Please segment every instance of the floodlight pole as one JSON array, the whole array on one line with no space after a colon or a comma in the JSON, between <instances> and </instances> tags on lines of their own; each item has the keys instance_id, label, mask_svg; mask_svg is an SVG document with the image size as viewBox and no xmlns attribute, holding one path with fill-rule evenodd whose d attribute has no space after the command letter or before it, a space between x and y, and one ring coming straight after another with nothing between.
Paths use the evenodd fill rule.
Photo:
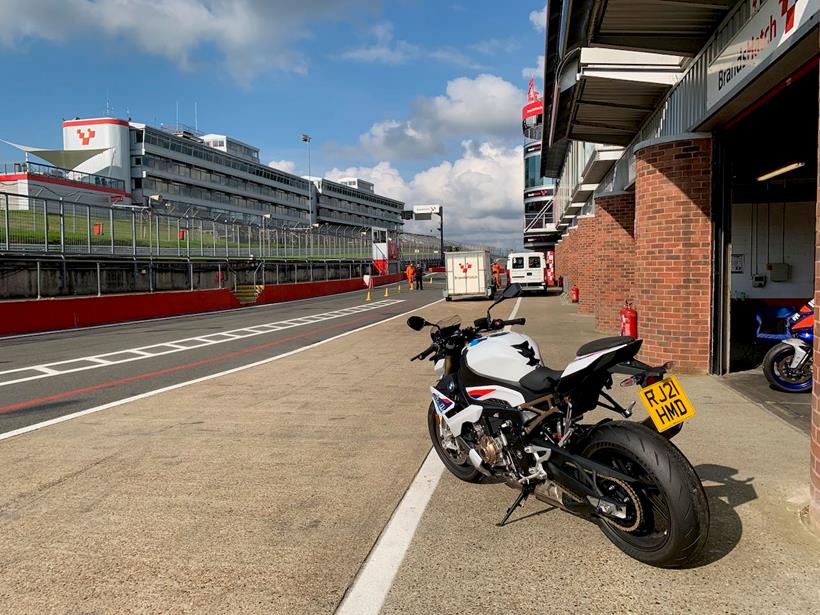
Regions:
<instances>
[{"instance_id":1,"label":"floodlight pole","mask_svg":"<svg viewBox=\"0 0 820 615\"><path fill-rule=\"evenodd\" d=\"M440 254L442 265L444 264L444 247L443 224L443 206L440 206L438 215L440 216L440 223L439 227L440 237Z\"/></svg>"}]
</instances>

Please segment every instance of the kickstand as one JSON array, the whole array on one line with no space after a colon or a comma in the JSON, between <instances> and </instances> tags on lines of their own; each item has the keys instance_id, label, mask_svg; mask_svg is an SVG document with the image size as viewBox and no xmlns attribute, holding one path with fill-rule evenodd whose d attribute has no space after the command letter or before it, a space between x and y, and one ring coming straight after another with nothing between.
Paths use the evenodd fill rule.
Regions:
<instances>
[{"instance_id":1,"label":"kickstand","mask_svg":"<svg viewBox=\"0 0 820 615\"><path fill-rule=\"evenodd\" d=\"M513 503L508 509L501 522L496 525L499 527L503 527L516 509L524 504L534 489L534 487L529 484L525 484Z\"/></svg>"}]
</instances>

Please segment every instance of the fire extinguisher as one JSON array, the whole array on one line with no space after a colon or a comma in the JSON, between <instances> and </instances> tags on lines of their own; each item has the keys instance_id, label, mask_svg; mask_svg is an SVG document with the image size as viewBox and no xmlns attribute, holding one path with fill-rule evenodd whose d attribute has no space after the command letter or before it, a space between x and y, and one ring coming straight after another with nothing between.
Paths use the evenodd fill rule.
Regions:
<instances>
[{"instance_id":1,"label":"fire extinguisher","mask_svg":"<svg viewBox=\"0 0 820 615\"><path fill-rule=\"evenodd\" d=\"M570 290L570 299L572 303L578 303L579 301L579 289L577 286L573 285Z\"/></svg>"},{"instance_id":2,"label":"fire extinguisher","mask_svg":"<svg viewBox=\"0 0 820 615\"><path fill-rule=\"evenodd\" d=\"M629 336L635 339L638 337L638 315L631 302L625 301L624 305L620 310L620 324L621 322L620 333L623 336Z\"/></svg>"}]
</instances>

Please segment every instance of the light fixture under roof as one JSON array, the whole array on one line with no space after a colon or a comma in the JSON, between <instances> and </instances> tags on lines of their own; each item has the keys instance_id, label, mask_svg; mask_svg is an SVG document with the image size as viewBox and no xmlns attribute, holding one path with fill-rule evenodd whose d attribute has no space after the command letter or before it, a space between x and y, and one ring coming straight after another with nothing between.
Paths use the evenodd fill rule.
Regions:
<instances>
[{"instance_id":1,"label":"light fixture under roof","mask_svg":"<svg viewBox=\"0 0 820 615\"><path fill-rule=\"evenodd\" d=\"M805 162L795 162L767 173L757 178L757 181L763 182L778 176L803 167L805 166Z\"/></svg>"}]
</instances>

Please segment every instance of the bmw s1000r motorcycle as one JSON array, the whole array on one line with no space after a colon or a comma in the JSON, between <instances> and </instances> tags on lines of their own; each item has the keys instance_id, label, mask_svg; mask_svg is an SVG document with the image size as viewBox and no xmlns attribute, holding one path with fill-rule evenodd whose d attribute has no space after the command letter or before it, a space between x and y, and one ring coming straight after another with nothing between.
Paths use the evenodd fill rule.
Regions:
<instances>
[{"instance_id":1,"label":"bmw s1000r motorcycle","mask_svg":"<svg viewBox=\"0 0 820 615\"><path fill-rule=\"evenodd\" d=\"M476 320L472 327L462 327L457 317L433 324L416 315L407 320L413 330L431 327L432 345L411 360L431 359L439 381L430 389L433 400L428 411L428 425L433 445L448 470L463 481L501 480L520 491L499 526L531 495L573 514L592 519L618 548L637 560L659 567L682 567L696 559L707 539L710 512L701 482L685 456L669 440L695 412L676 378L665 376L670 364L653 368L634 359L642 342L630 337L606 338L582 345L575 360L560 372L543 365L537 344L530 337L502 329L525 324L525 318L511 320L491 319L489 309L487 317ZM635 403L624 409L606 391L613 385L613 373L628 376L621 384L642 386L639 396L651 415L644 423L607 419L594 424L582 424L583 414L600 406L628 418ZM520 286L513 283L496 303L521 294Z\"/></svg>"}]
</instances>

